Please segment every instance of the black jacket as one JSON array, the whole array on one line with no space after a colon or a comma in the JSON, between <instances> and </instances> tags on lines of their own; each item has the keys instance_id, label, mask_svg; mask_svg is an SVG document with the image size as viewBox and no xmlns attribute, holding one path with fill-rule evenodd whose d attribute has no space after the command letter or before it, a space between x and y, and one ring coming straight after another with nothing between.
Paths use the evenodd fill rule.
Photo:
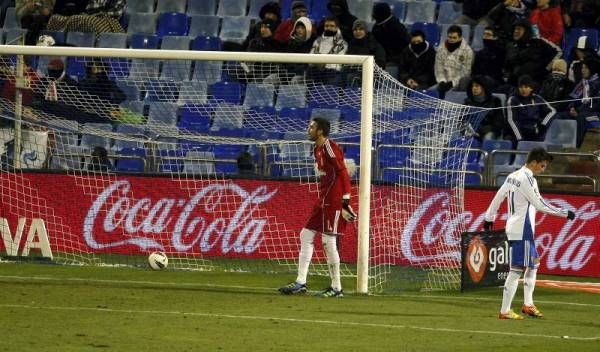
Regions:
<instances>
[{"instance_id":1,"label":"black jacket","mask_svg":"<svg viewBox=\"0 0 600 352\"><path fill-rule=\"evenodd\" d=\"M348 42L353 38L352 28L354 23L358 18L349 12L349 8L346 0L329 0L327 7L331 13L331 6L334 4L339 5L342 9L342 13L337 15L333 14L337 19L339 23L339 28L342 33L343 38ZM324 28L323 27L324 23L320 24L320 29ZM322 30L318 32L322 34ZM318 0L323 1L325 0Z\"/></svg>"},{"instance_id":2,"label":"black jacket","mask_svg":"<svg viewBox=\"0 0 600 352\"><path fill-rule=\"evenodd\" d=\"M410 42L410 38L406 28L394 15L388 19L380 23L377 23L373 26L372 33L376 40L381 44L385 51L387 62L393 62L397 64L400 62L400 58L403 50L407 47Z\"/></svg>"},{"instance_id":3,"label":"black jacket","mask_svg":"<svg viewBox=\"0 0 600 352\"><path fill-rule=\"evenodd\" d=\"M409 78L411 78L419 84L419 89L426 89L435 84L434 66L436 53L433 47L426 41L426 49L419 53L414 52L410 45L403 50L399 61L399 79L404 85Z\"/></svg>"},{"instance_id":4,"label":"black jacket","mask_svg":"<svg viewBox=\"0 0 600 352\"><path fill-rule=\"evenodd\" d=\"M482 138L489 132L493 132L496 138L497 137L501 136L506 122L503 109L496 109L501 107L502 103L498 97L493 96L492 91L493 91L492 82L487 78L483 76L474 76L467 88L467 97L465 100L464 104L470 106L486 108L496 108L486 113L485 113L478 125L472 124L477 133L477 137ZM485 99L482 101L477 101L472 94L472 87L474 81L483 87L485 94Z\"/></svg>"},{"instance_id":5,"label":"black jacket","mask_svg":"<svg viewBox=\"0 0 600 352\"><path fill-rule=\"evenodd\" d=\"M375 62L379 67L385 68L386 60L386 54L383 48L371 33L367 33L367 35L363 39L359 39L353 38L349 43L348 49L346 53L348 55L369 55L374 56Z\"/></svg>"},{"instance_id":6,"label":"black jacket","mask_svg":"<svg viewBox=\"0 0 600 352\"><path fill-rule=\"evenodd\" d=\"M574 87L574 83L569 80L565 74L556 73L552 73L547 79L543 81L539 90L539 95L543 97L547 101L559 112L566 111L569 106L569 102L552 103L556 101L568 100L570 99L569 95Z\"/></svg>"},{"instance_id":7,"label":"black jacket","mask_svg":"<svg viewBox=\"0 0 600 352\"><path fill-rule=\"evenodd\" d=\"M506 54L505 47L502 41L498 39L498 40L488 42L484 42L484 48L475 53L474 61L472 71L472 76L479 75L483 75L488 76L494 80L497 85L503 83L503 67L505 62Z\"/></svg>"}]
</instances>

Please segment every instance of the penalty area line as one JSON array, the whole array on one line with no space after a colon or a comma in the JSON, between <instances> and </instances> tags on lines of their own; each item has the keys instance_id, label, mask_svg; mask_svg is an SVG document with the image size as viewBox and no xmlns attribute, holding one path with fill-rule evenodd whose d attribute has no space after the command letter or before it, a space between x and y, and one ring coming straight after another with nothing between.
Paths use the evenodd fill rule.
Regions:
<instances>
[{"instance_id":1,"label":"penalty area line","mask_svg":"<svg viewBox=\"0 0 600 352\"><path fill-rule=\"evenodd\" d=\"M225 314L196 312L144 310L117 309L93 307L55 306L41 306L10 304L0 304L0 308L27 309L36 309L60 311L84 311L113 313L134 314L171 315L181 315L197 317L234 319L243 320L268 321L276 321L298 323L329 325L360 327L369 327L393 329L403 329L433 332L447 332L445 333L496 335L516 337L538 338L547 339L566 339L565 337L556 335L533 334L501 331L485 330L473 330L446 328L426 327L422 326L369 323L345 321L310 319L283 318L281 317ZM590 341L600 340L600 336L590 337L585 337L569 336L569 340Z\"/></svg>"}]
</instances>

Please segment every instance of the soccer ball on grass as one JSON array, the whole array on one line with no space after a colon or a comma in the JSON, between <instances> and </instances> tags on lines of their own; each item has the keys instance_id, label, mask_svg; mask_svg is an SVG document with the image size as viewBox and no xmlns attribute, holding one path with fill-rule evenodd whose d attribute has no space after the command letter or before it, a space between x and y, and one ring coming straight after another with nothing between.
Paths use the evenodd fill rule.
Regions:
<instances>
[{"instance_id":1,"label":"soccer ball on grass","mask_svg":"<svg viewBox=\"0 0 600 352\"><path fill-rule=\"evenodd\" d=\"M151 269L156 270L162 270L166 268L168 264L168 258L165 254L164 252L152 252L148 257L148 262Z\"/></svg>"}]
</instances>

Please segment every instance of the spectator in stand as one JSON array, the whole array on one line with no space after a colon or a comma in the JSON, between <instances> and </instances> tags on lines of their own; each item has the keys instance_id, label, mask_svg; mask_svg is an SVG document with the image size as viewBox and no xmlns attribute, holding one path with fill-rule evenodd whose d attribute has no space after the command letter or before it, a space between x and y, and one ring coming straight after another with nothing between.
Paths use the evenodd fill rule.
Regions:
<instances>
[{"instance_id":1,"label":"spectator in stand","mask_svg":"<svg viewBox=\"0 0 600 352\"><path fill-rule=\"evenodd\" d=\"M385 69L386 59L385 51L381 45L368 30L366 21L360 20L355 20L353 27L353 37L348 44L348 49L346 54L351 55L367 55L374 56L375 63Z\"/></svg>"},{"instance_id":2,"label":"spectator in stand","mask_svg":"<svg viewBox=\"0 0 600 352\"><path fill-rule=\"evenodd\" d=\"M506 55L504 43L499 39L493 26L489 26L484 29L483 38L483 49L475 53L472 75L484 75L494 80L494 86L499 86L504 82L503 71Z\"/></svg>"},{"instance_id":3,"label":"spectator in stand","mask_svg":"<svg viewBox=\"0 0 600 352\"><path fill-rule=\"evenodd\" d=\"M276 29L281 23L281 9L278 3L279 2L271 1L262 6L259 12L260 22L253 26L251 28L248 35L242 44L242 50L247 51L252 51L248 49L250 42L254 39L260 38L262 36L261 31L262 25L266 19L274 23L274 28L270 25L273 34L275 33Z\"/></svg>"},{"instance_id":4,"label":"spectator in stand","mask_svg":"<svg viewBox=\"0 0 600 352\"><path fill-rule=\"evenodd\" d=\"M570 58L572 61L569 67L568 74L568 78L573 82L579 82L582 77L581 68L584 60L589 59L600 60L599 54L595 52L595 46L590 37L586 36L579 37L575 46L571 49Z\"/></svg>"},{"instance_id":5,"label":"spectator in stand","mask_svg":"<svg viewBox=\"0 0 600 352\"><path fill-rule=\"evenodd\" d=\"M316 37L312 29L313 29L312 23L308 17L301 17L296 20L291 38L290 38L287 43L286 51L292 53L309 53L311 50ZM303 76L305 70L307 66L304 64L296 63L286 65L286 70L296 76Z\"/></svg>"},{"instance_id":6,"label":"spectator in stand","mask_svg":"<svg viewBox=\"0 0 600 352\"><path fill-rule=\"evenodd\" d=\"M532 26L537 26L539 32L539 36L559 46L562 44L562 40L564 29L562 19L560 6L556 5L554 6L550 6L551 0L537 0L537 7L532 11L529 19Z\"/></svg>"},{"instance_id":7,"label":"spectator in stand","mask_svg":"<svg viewBox=\"0 0 600 352\"><path fill-rule=\"evenodd\" d=\"M423 90L434 85L435 81L434 69L436 53L434 48L428 42L424 33L420 30L416 30L411 33L411 39L410 43L402 52L399 58L399 81L414 90Z\"/></svg>"},{"instance_id":8,"label":"spectator in stand","mask_svg":"<svg viewBox=\"0 0 600 352\"><path fill-rule=\"evenodd\" d=\"M108 154L107 150L103 147L99 146L94 146L93 150L91 154L90 162L88 165L88 171L109 171L113 170L112 164L109 158L108 159Z\"/></svg>"},{"instance_id":9,"label":"spectator in stand","mask_svg":"<svg viewBox=\"0 0 600 352\"><path fill-rule=\"evenodd\" d=\"M30 65L30 61L34 57L26 57L23 75L27 83L27 89L21 89L22 95L22 104L25 106L31 106L36 96L35 91L38 87L40 79L36 71ZM0 73L4 79L1 96L5 99L15 102L16 86L16 79L13 67L9 67L9 60L2 60L2 66L0 69Z\"/></svg>"},{"instance_id":10,"label":"spectator in stand","mask_svg":"<svg viewBox=\"0 0 600 352\"><path fill-rule=\"evenodd\" d=\"M84 12L79 12L82 4L78 3L73 6L65 6L59 11L55 8L55 14L51 16L46 29L53 31L78 32L88 32L95 33L98 38L102 32L115 32L122 33L124 30L119 21L124 11L126 4L125 0L91 0L83 2L86 4Z\"/></svg>"},{"instance_id":11,"label":"spectator in stand","mask_svg":"<svg viewBox=\"0 0 600 352\"><path fill-rule=\"evenodd\" d=\"M251 40L248 46L247 51L254 52L277 52L281 51L282 44L275 40L274 35L273 35L277 27L277 23L272 20L267 18L259 23L259 36Z\"/></svg>"},{"instance_id":12,"label":"spectator in stand","mask_svg":"<svg viewBox=\"0 0 600 352\"><path fill-rule=\"evenodd\" d=\"M372 33L376 40L381 44L385 51L386 59L387 63L399 66L403 50L407 47L411 40L405 27L395 15L394 17L389 4L382 2L373 4L372 17L375 21L372 31Z\"/></svg>"},{"instance_id":13,"label":"spectator in stand","mask_svg":"<svg viewBox=\"0 0 600 352\"><path fill-rule=\"evenodd\" d=\"M600 122L600 61L593 59L585 59L582 64L582 77L571 93L570 97L577 100L570 104L567 118L573 118L577 120L577 146L580 146L589 124Z\"/></svg>"},{"instance_id":14,"label":"spectator in stand","mask_svg":"<svg viewBox=\"0 0 600 352\"><path fill-rule=\"evenodd\" d=\"M335 17L337 21L339 30L340 30L343 38L347 43L353 36L352 29L354 22L357 18L350 13L348 5L346 0L329 0L327 7L333 17Z\"/></svg>"},{"instance_id":15,"label":"spectator in stand","mask_svg":"<svg viewBox=\"0 0 600 352\"><path fill-rule=\"evenodd\" d=\"M336 17L331 16L324 18L324 30L322 35L316 38L311 49L310 53L315 54L324 54L345 55L348 49L348 45L343 37L337 21ZM337 78L336 72L341 70L341 65L337 64L328 64L324 65L313 65L309 67L307 74L308 77L324 83L335 83Z\"/></svg>"},{"instance_id":16,"label":"spectator in stand","mask_svg":"<svg viewBox=\"0 0 600 352\"><path fill-rule=\"evenodd\" d=\"M492 139L496 139L502 136L505 123L504 113L502 108L502 103L498 97L492 96L493 84L492 80L484 76L474 76L467 87L467 97L465 100L464 105L484 108L493 109L485 113L477 129L473 129L473 124L469 123L470 128L473 132L474 137L480 140Z\"/></svg>"},{"instance_id":17,"label":"spectator in stand","mask_svg":"<svg viewBox=\"0 0 600 352\"><path fill-rule=\"evenodd\" d=\"M592 28L600 26L600 0L561 0L562 8L563 20L566 28Z\"/></svg>"},{"instance_id":18,"label":"spectator in stand","mask_svg":"<svg viewBox=\"0 0 600 352\"><path fill-rule=\"evenodd\" d=\"M518 81L518 89L516 94L510 97L507 101L507 121L510 128L511 139L515 142L523 140L532 141L544 141L547 128L556 114L556 110L540 96L533 93L535 82L529 75L522 75Z\"/></svg>"},{"instance_id":19,"label":"spectator in stand","mask_svg":"<svg viewBox=\"0 0 600 352\"><path fill-rule=\"evenodd\" d=\"M567 64L565 60L559 59L552 62L552 72L542 84L539 91L539 95L543 97L547 101L559 112L565 112L568 108L569 102L564 101L570 99L569 95L573 89L574 85L567 77Z\"/></svg>"},{"instance_id":20,"label":"spectator in stand","mask_svg":"<svg viewBox=\"0 0 600 352\"><path fill-rule=\"evenodd\" d=\"M506 53L506 58L505 69L508 74L508 83L514 86L517 82L518 78L523 75L529 75L535 80L539 82L544 80L550 71L552 61L561 57L562 53L561 49L548 41L543 39L533 38L531 26L528 21L523 20L516 23L513 30L513 41L508 43Z\"/></svg>"},{"instance_id":21,"label":"spectator in stand","mask_svg":"<svg viewBox=\"0 0 600 352\"><path fill-rule=\"evenodd\" d=\"M15 7L16 17L20 19L21 27L28 30L28 31L25 37L25 45L36 45L40 33L46 26L55 5L55 0L16 0Z\"/></svg>"},{"instance_id":22,"label":"spectator in stand","mask_svg":"<svg viewBox=\"0 0 600 352\"><path fill-rule=\"evenodd\" d=\"M484 24L488 25L491 24L491 20L487 16L491 9L498 4L499 0L455 0L456 3L463 3L463 9L462 14L455 22L455 24L467 24L473 26L480 24Z\"/></svg>"},{"instance_id":23,"label":"spectator in stand","mask_svg":"<svg viewBox=\"0 0 600 352\"><path fill-rule=\"evenodd\" d=\"M502 40L507 41L512 38L514 24L521 20L528 20L530 11L521 0L503 0L505 1L496 5L488 14L489 19L491 20L498 36Z\"/></svg>"},{"instance_id":24,"label":"spectator in stand","mask_svg":"<svg viewBox=\"0 0 600 352\"><path fill-rule=\"evenodd\" d=\"M302 17L307 18L307 9L304 1L293 1L291 5L291 11L292 17L280 23L274 35L275 39L280 42L287 44L294 35L294 30L296 26L298 19ZM314 28L311 23L311 25L311 33L316 34L315 26ZM308 38L312 37L312 35L309 35Z\"/></svg>"},{"instance_id":25,"label":"spectator in stand","mask_svg":"<svg viewBox=\"0 0 600 352\"><path fill-rule=\"evenodd\" d=\"M461 27L457 25L453 25L448 28L447 35L447 39L438 49L435 60L434 72L437 83L437 88L440 93L440 97L443 98L446 92L451 89L460 90L464 90L467 84L466 80L470 78L474 55L472 50L465 39L463 40Z\"/></svg>"},{"instance_id":26,"label":"spectator in stand","mask_svg":"<svg viewBox=\"0 0 600 352\"><path fill-rule=\"evenodd\" d=\"M126 99L126 96L121 89L117 86L115 82L111 80L105 70L106 64L99 60L95 60L86 65L86 76L80 81L78 86L80 91L87 92L91 95L96 96L102 101L103 105L112 105L111 110Z\"/></svg>"}]
</instances>

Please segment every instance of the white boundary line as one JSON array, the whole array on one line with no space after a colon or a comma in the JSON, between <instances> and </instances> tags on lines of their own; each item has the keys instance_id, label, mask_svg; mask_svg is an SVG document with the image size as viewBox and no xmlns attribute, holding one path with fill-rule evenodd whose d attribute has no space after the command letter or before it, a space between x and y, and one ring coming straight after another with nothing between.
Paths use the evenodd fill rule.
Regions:
<instances>
[{"instance_id":1,"label":"white boundary line","mask_svg":"<svg viewBox=\"0 0 600 352\"><path fill-rule=\"evenodd\" d=\"M177 287L185 286L192 287L219 288L224 288L255 291L263 291L276 293L277 288L271 287L248 286L236 285L224 285L204 283L182 282L141 281L101 279L79 278L62 278L39 276L0 275L0 280L30 280L66 282L97 283L131 284L140 285L170 286ZM420 295L410 294L386 294L382 295L372 295L376 297L388 297L403 298L401 297L416 298L433 299L451 301L481 301L500 302L501 296L497 298L492 298L476 296L466 296L460 297L454 296L432 295L424 294ZM536 300L536 302L547 304L596 308L600 308L600 304L580 303L574 302ZM352 294L352 291L347 292Z\"/></svg>"},{"instance_id":2,"label":"white boundary line","mask_svg":"<svg viewBox=\"0 0 600 352\"><path fill-rule=\"evenodd\" d=\"M500 331L484 330L472 330L445 328L438 328L418 326L354 322L344 321L303 319L285 318L268 316L239 315L196 312L169 311L147 310L139 310L117 309L90 307L77 307L67 306L63 307L55 306L40 306L9 304L0 304L0 308L36 309L40 309L62 311L85 311L114 313L137 314L168 315L178 315L202 317L215 318L223 318L243 320L261 320L316 324L361 327L370 327L394 329L406 329L424 331L455 333L466 334L464 333L491 335L551 339L566 339L582 341L591 341L600 340L600 336L592 337L560 336L554 335L532 334Z\"/></svg>"}]
</instances>

